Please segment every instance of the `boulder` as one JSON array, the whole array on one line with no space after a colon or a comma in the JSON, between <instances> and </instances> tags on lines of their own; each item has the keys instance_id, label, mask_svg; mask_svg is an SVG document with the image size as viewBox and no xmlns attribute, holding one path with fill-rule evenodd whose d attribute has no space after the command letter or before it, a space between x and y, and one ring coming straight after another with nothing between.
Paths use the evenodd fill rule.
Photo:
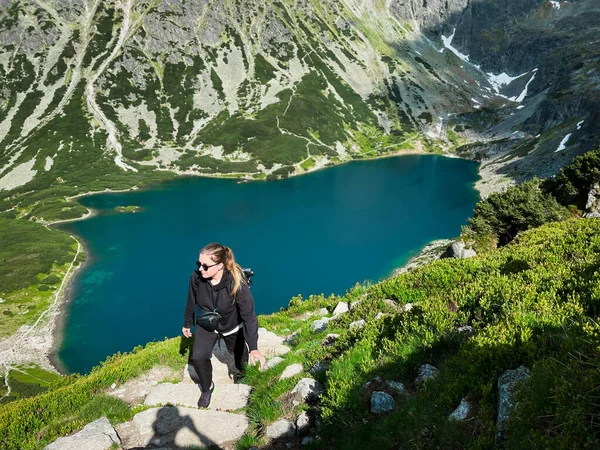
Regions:
<instances>
[{"instance_id":1,"label":"boulder","mask_svg":"<svg viewBox=\"0 0 600 450\"><path fill-rule=\"evenodd\" d=\"M245 415L209 410L200 410L196 408L177 407L167 406L169 407L152 408L136 414L132 421L117 425L116 429L122 441L123 448L140 447L144 448L149 447L154 448L158 447L175 448L218 446L240 439L248 427L248 420Z\"/></svg>"},{"instance_id":2,"label":"boulder","mask_svg":"<svg viewBox=\"0 0 600 450\"><path fill-rule=\"evenodd\" d=\"M378 391L374 391L371 396L371 413L380 413L390 411L395 408L395 402L392 396L384 392Z\"/></svg>"},{"instance_id":3,"label":"boulder","mask_svg":"<svg viewBox=\"0 0 600 450\"><path fill-rule=\"evenodd\" d=\"M467 400L463 398L461 402L457 408L450 414L449 419L454 420L461 421L466 419L469 415L471 410L471 406Z\"/></svg>"},{"instance_id":4,"label":"boulder","mask_svg":"<svg viewBox=\"0 0 600 450\"><path fill-rule=\"evenodd\" d=\"M380 312L378 312L375 317L375 320L379 320L384 318L386 315L384 313Z\"/></svg>"},{"instance_id":5,"label":"boulder","mask_svg":"<svg viewBox=\"0 0 600 450\"><path fill-rule=\"evenodd\" d=\"M297 375L302 373L304 370L302 364L297 363L295 364L289 365L289 366L285 368L281 375L280 374L279 380L282 380L293 377Z\"/></svg>"},{"instance_id":6,"label":"boulder","mask_svg":"<svg viewBox=\"0 0 600 450\"><path fill-rule=\"evenodd\" d=\"M406 312L408 312L412 310L413 308L413 304L411 303L406 303L403 307L403 311Z\"/></svg>"},{"instance_id":7,"label":"boulder","mask_svg":"<svg viewBox=\"0 0 600 450\"><path fill-rule=\"evenodd\" d=\"M106 417L103 417L86 425L81 431L69 436L60 438L45 447L44 450L103 450L111 448L114 445L120 445L121 441L116 432Z\"/></svg>"},{"instance_id":8,"label":"boulder","mask_svg":"<svg viewBox=\"0 0 600 450\"><path fill-rule=\"evenodd\" d=\"M476 256L475 250L465 248L465 244L459 241L455 241L451 246L450 253L451 257L456 258L468 258Z\"/></svg>"},{"instance_id":9,"label":"boulder","mask_svg":"<svg viewBox=\"0 0 600 450\"><path fill-rule=\"evenodd\" d=\"M364 319L360 319L349 324L349 330L358 329L359 329L365 326L365 322L366 323Z\"/></svg>"},{"instance_id":10,"label":"boulder","mask_svg":"<svg viewBox=\"0 0 600 450\"><path fill-rule=\"evenodd\" d=\"M296 385L293 389L291 393L297 395L304 401L312 401L317 400L318 396L322 391L322 387L320 383L315 380L311 378L302 378Z\"/></svg>"},{"instance_id":11,"label":"boulder","mask_svg":"<svg viewBox=\"0 0 600 450\"><path fill-rule=\"evenodd\" d=\"M586 205L586 211L583 215L583 217L588 218L596 218L600 217L600 186L597 182L593 187L588 194L588 197Z\"/></svg>"},{"instance_id":12,"label":"boulder","mask_svg":"<svg viewBox=\"0 0 600 450\"><path fill-rule=\"evenodd\" d=\"M311 326L311 330L316 333L319 333L325 331L327 327L327 324L333 319L329 318L323 318L312 322Z\"/></svg>"},{"instance_id":13,"label":"boulder","mask_svg":"<svg viewBox=\"0 0 600 450\"><path fill-rule=\"evenodd\" d=\"M291 437L296 435L296 429L294 423L285 419L281 419L267 426L266 431L266 437L270 439L276 439L286 437Z\"/></svg>"},{"instance_id":14,"label":"boulder","mask_svg":"<svg viewBox=\"0 0 600 450\"><path fill-rule=\"evenodd\" d=\"M349 311L348 303L344 302L339 302L336 306L333 312L333 315L337 316L337 315L345 313Z\"/></svg>"},{"instance_id":15,"label":"boulder","mask_svg":"<svg viewBox=\"0 0 600 450\"><path fill-rule=\"evenodd\" d=\"M500 377L498 381L499 398L497 424L497 438L499 439L503 438L505 420L509 417L510 412L514 406L513 401L515 390L530 377L531 373L529 369L524 366L521 366L516 369L505 371Z\"/></svg>"},{"instance_id":16,"label":"boulder","mask_svg":"<svg viewBox=\"0 0 600 450\"><path fill-rule=\"evenodd\" d=\"M429 380L435 378L439 372L437 368L429 364L424 364L419 368L418 375L414 383L420 387L421 387Z\"/></svg>"}]
</instances>

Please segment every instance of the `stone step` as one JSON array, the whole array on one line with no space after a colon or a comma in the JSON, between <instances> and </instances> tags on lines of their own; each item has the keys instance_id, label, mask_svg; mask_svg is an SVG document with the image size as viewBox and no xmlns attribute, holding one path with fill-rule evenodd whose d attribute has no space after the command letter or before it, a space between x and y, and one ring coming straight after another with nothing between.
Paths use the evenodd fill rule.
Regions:
<instances>
[{"instance_id":1,"label":"stone step","mask_svg":"<svg viewBox=\"0 0 600 450\"><path fill-rule=\"evenodd\" d=\"M193 408L197 408L197 404L201 391L198 385L187 383L162 383L152 389L144 403L148 406L167 405L167 404L183 406ZM221 385L215 382L215 388L212 395L211 402L208 409L227 411L236 410L247 406L248 402L248 397L251 390L251 386L243 384L227 384Z\"/></svg>"},{"instance_id":2,"label":"stone step","mask_svg":"<svg viewBox=\"0 0 600 450\"><path fill-rule=\"evenodd\" d=\"M55 441L44 448L44 450L79 450L83 449L90 450L107 450L121 443L117 434L106 417L101 418L88 424L80 431L69 436L59 438Z\"/></svg>"},{"instance_id":3,"label":"stone step","mask_svg":"<svg viewBox=\"0 0 600 450\"><path fill-rule=\"evenodd\" d=\"M248 418L243 415L211 410L202 410L183 407L167 406L166 407L152 408L135 415L132 421L117 425L115 428L121 439L122 448L126 449L152 447L177 448L217 446L223 448L242 437L248 426Z\"/></svg>"}]
</instances>

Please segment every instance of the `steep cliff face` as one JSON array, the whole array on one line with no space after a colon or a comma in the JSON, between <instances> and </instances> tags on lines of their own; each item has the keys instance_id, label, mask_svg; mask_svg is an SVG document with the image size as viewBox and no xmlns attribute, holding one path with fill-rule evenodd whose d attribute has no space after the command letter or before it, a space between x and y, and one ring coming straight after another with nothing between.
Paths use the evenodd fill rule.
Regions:
<instances>
[{"instance_id":1,"label":"steep cliff face","mask_svg":"<svg viewBox=\"0 0 600 450\"><path fill-rule=\"evenodd\" d=\"M69 186L85 187L87 180L158 169L184 173L243 174L248 177L285 176L357 157L372 156L408 149L449 150L467 142L476 142L461 153L489 156L489 142L505 151L518 146L515 158L521 158L524 144L537 150L524 169L508 171L511 178L549 173L595 143L598 82L597 7L592 0L559 3L536 0L446 0L337 1L289 0L268 2L248 1L159 0L85 1L2 0L0 18L0 195L12 207L9 197L22 192ZM545 166L540 155L553 153L572 127L579 127L569 146Z\"/></svg>"}]
</instances>

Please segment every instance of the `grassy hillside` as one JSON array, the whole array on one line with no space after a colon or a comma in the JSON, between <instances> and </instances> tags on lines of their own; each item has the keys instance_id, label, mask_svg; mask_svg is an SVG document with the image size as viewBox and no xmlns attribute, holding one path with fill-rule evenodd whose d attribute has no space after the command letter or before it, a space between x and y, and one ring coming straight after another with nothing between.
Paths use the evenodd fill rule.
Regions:
<instances>
[{"instance_id":1,"label":"grassy hillside","mask_svg":"<svg viewBox=\"0 0 600 450\"><path fill-rule=\"evenodd\" d=\"M442 260L371 286L357 286L341 298L316 296L292 299L289 309L259 319L262 325L284 336L296 331L295 343L284 363L262 373L250 368L245 381L254 387L247 413L253 425L240 447L261 444L263 427L279 418L293 416L307 405L294 406L284 398L299 377L279 382L278 376L289 363L301 361L306 371L319 361L329 364L329 369L316 376L326 387L318 405L309 411L319 419L317 448L489 448L494 446L497 403L497 379L505 370L524 365L532 370L532 377L519 392L518 407L507 427L507 448L596 448L600 441L596 422L600 413L593 390L600 384L599 314L600 310L600 219L579 219L550 224L522 233L514 242L484 257L464 260ZM113 356L87 376L62 378L47 393L5 405L0 413L0 447L8 449L41 448L61 434L65 434L104 414L114 423L129 419L135 412L118 401L100 394L113 383L120 384L157 364L182 367L187 358L190 340L175 338L137 349L131 354ZM369 413L369 391L362 386L376 377L403 382L407 393L396 395L396 409L382 416ZM326 306L330 312L338 301L362 301L330 323L326 332L314 334L304 313ZM433 364L440 370L439 376L418 391L413 383L420 364ZM447 419L464 397L474 405L469 419L461 423ZM331 346L321 345L326 333L338 333L341 337ZM348 330L349 323L364 318L367 324L361 329ZM473 331L466 333L458 330L467 324ZM378 312L386 313L384 319L374 319Z\"/></svg>"}]
</instances>

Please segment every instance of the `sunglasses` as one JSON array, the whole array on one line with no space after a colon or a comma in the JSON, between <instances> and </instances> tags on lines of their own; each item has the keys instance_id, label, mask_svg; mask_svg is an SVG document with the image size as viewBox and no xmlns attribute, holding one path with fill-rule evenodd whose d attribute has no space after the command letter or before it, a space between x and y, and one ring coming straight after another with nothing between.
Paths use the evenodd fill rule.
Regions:
<instances>
[{"instance_id":1,"label":"sunglasses","mask_svg":"<svg viewBox=\"0 0 600 450\"><path fill-rule=\"evenodd\" d=\"M200 270L200 268L202 269L205 271L206 271L210 268L219 264L221 263L217 263L210 265L208 265L204 263L202 263L198 260L197 262L196 260L196 264Z\"/></svg>"}]
</instances>

